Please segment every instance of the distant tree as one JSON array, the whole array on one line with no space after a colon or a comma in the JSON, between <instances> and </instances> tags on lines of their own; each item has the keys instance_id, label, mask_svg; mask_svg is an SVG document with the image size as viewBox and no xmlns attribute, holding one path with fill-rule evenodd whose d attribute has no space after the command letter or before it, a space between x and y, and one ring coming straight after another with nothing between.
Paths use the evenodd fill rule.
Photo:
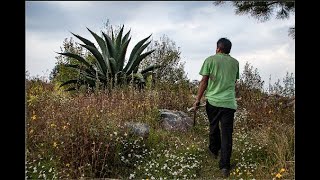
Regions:
<instances>
[{"instance_id":1,"label":"distant tree","mask_svg":"<svg viewBox=\"0 0 320 180\"><path fill-rule=\"evenodd\" d=\"M114 26L111 24L109 19L108 18L104 24L103 22L103 26L101 32L101 36L103 36L102 32L106 34L110 37L114 36L118 36L118 35L121 30L121 25L118 25Z\"/></svg>"},{"instance_id":2,"label":"distant tree","mask_svg":"<svg viewBox=\"0 0 320 180\"><path fill-rule=\"evenodd\" d=\"M295 83L293 73L289 74L289 72L287 72L285 78L283 78L282 83L282 85L280 79L278 79L272 86L271 81L271 75L269 81L269 94L275 94L280 95L286 97L293 97L295 94Z\"/></svg>"},{"instance_id":3,"label":"distant tree","mask_svg":"<svg viewBox=\"0 0 320 180\"><path fill-rule=\"evenodd\" d=\"M264 80L263 82L260 75L257 68L253 69L253 66L249 66L251 65L247 62L246 62L243 73L241 75L240 80L240 84L245 86L246 88L250 89L254 89L258 90L263 91Z\"/></svg>"},{"instance_id":4,"label":"distant tree","mask_svg":"<svg viewBox=\"0 0 320 180\"><path fill-rule=\"evenodd\" d=\"M189 87L190 91L193 95L196 95L197 94L200 83L200 81L198 80L193 80L189 83Z\"/></svg>"},{"instance_id":5,"label":"distant tree","mask_svg":"<svg viewBox=\"0 0 320 180\"><path fill-rule=\"evenodd\" d=\"M235 8L235 13L239 15L249 14L262 22L269 20L271 16L275 13L277 19L288 19L290 14L293 14L295 11L295 2L293 1L233 1L231 2ZM289 30L288 35L295 39L295 26L289 28ZM224 1L216 1L212 3L217 6L222 4L226 2Z\"/></svg>"},{"instance_id":6,"label":"distant tree","mask_svg":"<svg viewBox=\"0 0 320 180\"><path fill-rule=\"evenodd\" d=\"M186 74L184 70L184 64L181 60L180 54L181 54L179 47L177 49L175 42L165 35L159 38L161 39L159 40L152 40L150 45L149 45L148 49L153 49L155 50L151 55L144 59L144 60L141 65L141 68L145 68L151 64L156 64L160 66L159 68L155 70L153 76L153 80L155 80L163 82L178 83L178 82L187 80L187 78Z\"/></svg>"},{"instance_id":7,"label":"distant tree","mask_svg":"<svg viewBox=\"0 0 320 180\"><path fill-rule=\"evenodd\" d=\"M51 72L49 79L54 83L62 84L64 82L70 79L74 79L78 77L80 72L75 69L66 67L67 64L80 64L78 61L70 57L67 57L60 54L61 55L59 55L55 57L57 61L55 66ZM84 48L74 41L72 37L64 39L62 47L60 47L60 53L64 53L68 52L76 54L80 56L85 56L86 60L89 56L88 52L84 49Z\"/></svg>"},{"instance_id":8,"label":"distant tree","mask_svg":"<svg viewBox=\"0 0 320 180\"><path fill-rule=\"evenodd\" d=\"M288 71L286 74L286 76L283 80L284 86L284 94L282 95L289 97L294 96L295 94L295 81L294 81L295 79L293 75L293 73L290 74L290 76Z\"/></svg>"}]
</instances>

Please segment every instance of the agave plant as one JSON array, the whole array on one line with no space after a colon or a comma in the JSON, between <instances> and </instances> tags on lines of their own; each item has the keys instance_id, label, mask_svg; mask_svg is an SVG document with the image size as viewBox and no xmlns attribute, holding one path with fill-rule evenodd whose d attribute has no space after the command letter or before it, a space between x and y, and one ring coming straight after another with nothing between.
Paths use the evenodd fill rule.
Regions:
<instances>
[{"instance_id":1,"label":"agave plant","mask_svg":"<svg viewBox=\"0 0 320 180\"><path fill-rule=\"evenodd\" d=\"M87 27L88 31L93 35L99 46L100 50L90 41L82 37L71 32L76 37L81 40L84 44L79 44L92 53L94 60L92 63L88 61L84 58L76 54L68 52L58 54L73 58L80 62L80 64L66 64L67 67L79 69L80 75L80 79L71 79L61 84L60 87L70 84L75 85L67 90L73 90L82 85L87 85L94 88L99 83L103 84L104 87L127 83L131 81L143 86L146 76L155 69L161 67L158 65L152 65L138 72L140 62L146 57L151 54L154 50L143 53L143 52L150 42L145 43L150 37L151 35L143 39L136 44L132 50L127 63L124 65L128 45L131 39L130 34L130 29L123 37L123 30L124 26L122 26L117 36L114 36L113 30L111 37L110 37L102 31L102 38Z\"/></svg>"}]
</instances>

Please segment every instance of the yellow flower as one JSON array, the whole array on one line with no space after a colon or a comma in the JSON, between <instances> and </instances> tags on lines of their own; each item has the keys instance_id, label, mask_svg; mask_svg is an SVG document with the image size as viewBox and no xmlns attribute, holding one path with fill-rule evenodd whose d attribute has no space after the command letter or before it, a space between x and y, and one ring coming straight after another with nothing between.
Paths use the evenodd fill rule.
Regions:
<instances>
[{"instance_id":1,"label":"yellow flower","mask_svg":"<svg viewBox=\"0 0 320 180\"><path fill-rule=\"evenodd\" d=\"M68 163L65 165L68 167L70 167L70 164Z\"/></svg>"},{"instance_id":2,"label":"yellow flower","mask_svg":"<svg viewBox=\"0 0 320 180\"><path fill-rule=\"evenodd\" d=\"M279 173L277 173L276 176L277 178L281 178L283 176Z\"/></svg>"},{"instance_id":3,"label":"yellow flower","mask_svg":"<svg viewBox=\"0 0 320 180\"><path fill-rule=\"evenodd\" d=\"M285 170L283 167L280 171L280 173L284 172Z\"/></svg>"},{"instance_id":4,"label":"yellow flower","mask_svg":"<svg viewBox=\"0 0 320 180\"><path fill-rule=\"evenodd\" d=\"M51 127L55 127L57 126L53 123L52 122Z\"/></svg>"},{"instance_id":5,"label":"yellow flower","mask_svg":"<svg viewBox=\"0 0 320 180\"><path fill-rule=\"evenodd\" d=\"M57 143L55 141L53 144L53 147L57 147Z\"/></svg>"},{"instance_id":6,"label":"yellow flower","mask_svg":"<svg viewBox=\"0 0 320 180\"><path fill-rule=\"evenodd\" d=\"M36 120L36 115L34 114L31 118L32 120Z\"/></svg>"},{"instance_id":7,"label":"yellow flower","mask_svg":"<svg viewBox=\"0 0 320 180\"><path fill-rule=\"evenodd\" d=\"M237 167L236 172L239 172L239 169Z\"/></svg>"}]
</instances>

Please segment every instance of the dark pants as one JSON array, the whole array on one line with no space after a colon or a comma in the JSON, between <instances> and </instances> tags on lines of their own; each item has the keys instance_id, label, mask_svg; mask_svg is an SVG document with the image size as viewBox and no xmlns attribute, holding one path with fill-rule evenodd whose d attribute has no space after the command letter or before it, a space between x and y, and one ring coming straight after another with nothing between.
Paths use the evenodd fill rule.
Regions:
<instances>
[{"instance_id":1,"label":"dark pants","mask_svg":"<svg viewBox=\"0 0 320 180\"><path fill-rule=\"evenodd\" d=\"M217 107L210 105L208 101L207 100L206 106L206 110L210 124L209 143L209 149L210 149L212 153L217 154L220 149L221 151L221 156L219 164L220 169L225 168L230 169L230 160L232 149L232 138L233 128L234 116L235 110L229 108ZM220 122L221 129L221 133L220 135L219 120Z\"/></svg>"}]
</instances>

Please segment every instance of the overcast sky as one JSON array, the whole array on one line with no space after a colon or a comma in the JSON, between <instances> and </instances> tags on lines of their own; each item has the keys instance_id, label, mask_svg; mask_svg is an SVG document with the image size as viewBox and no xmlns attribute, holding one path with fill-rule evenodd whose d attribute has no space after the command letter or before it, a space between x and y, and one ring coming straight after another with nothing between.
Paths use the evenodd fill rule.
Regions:
<instances>
[{"instance_id":1,"label":"overcast sky","mask_svg":"<svg viewBox=\"0 0 320 180\"><path fill-rule=\"evenodd\" d=\"M60 1L52 2L30 1L26 3L26 70L33 76L48 76L55 65L57 56L55 52L59 52L64 39L72 37L71 32L78 34L96 43L93 37L86 29L87 27L99 34L108 18L111 25L116 26L125 24L125 32L131 29L131 41L128 48L128 54L138 41L152 34L152 39L159 40L162 35L166 35L181 49L181 61L185 62L185 70L189 79L201 79L199 71L205 58L215 53L216 43L219 38L226 37L232 41L231 55L239 61L241 74L245 64L248 61L253 67L258 69L263 80L268 84L270 74L272 78L272 82L285 77L286 72L295 73L295 40L288 36L288 29L295 24L295 15L291 16L289 20L279 20L272 18L266 22L262 23L248 15L235 15L234 8L230 5L215 6L210 2L193 2L187 1L183 2L167 1L160 2L140 1L133 2L115 1L98 2L86 1ZM73 37L76 42L81 42L78 38Z\"/></svg>"}]
</instances>

